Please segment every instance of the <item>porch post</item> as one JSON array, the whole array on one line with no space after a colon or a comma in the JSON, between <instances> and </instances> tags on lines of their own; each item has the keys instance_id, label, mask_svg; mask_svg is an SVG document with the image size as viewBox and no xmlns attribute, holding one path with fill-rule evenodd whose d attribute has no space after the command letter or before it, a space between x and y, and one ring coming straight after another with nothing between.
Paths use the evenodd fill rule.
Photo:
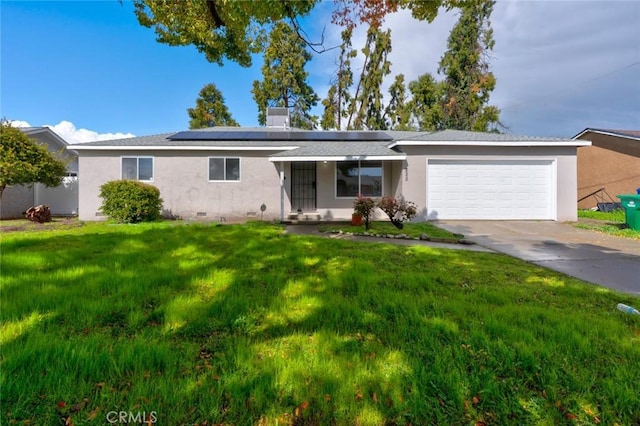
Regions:
<instances>
[{"instance_id":1,"label":"porch post","mask_svg":"<svg viewBox=\"0 0 640 426\"><path fill-rule=\"evenodd\" d=\"M285 194L284 181L284 162L280 162L280 221L284 223L284 204L285 206L284 199Z\"/></svg>"}]
</instances>

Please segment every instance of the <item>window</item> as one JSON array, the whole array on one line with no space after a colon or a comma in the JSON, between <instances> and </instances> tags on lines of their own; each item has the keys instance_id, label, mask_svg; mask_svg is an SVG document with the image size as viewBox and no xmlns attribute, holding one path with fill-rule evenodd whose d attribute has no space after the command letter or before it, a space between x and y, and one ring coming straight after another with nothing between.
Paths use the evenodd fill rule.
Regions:
<instances>
[{"instance_id":1,"label":"window","mask_svg":"<svg viewBox=\"0 0 640 426\"><path fill-rule=\"evenodd\" d=\"M336 163L336 197L355 197L359 194L370 197L382 195L382 161L345 161Z\"/></svg>"},{"instance_id":2,"label":"window","mask_svg":"<svg viewBox=\"0 0 640 426\"><path fill-rule=\"evenodd\" d=\"M143 181L153 181L153 157L122 157L122 179L138 180Z\"/></svg>"},{"instance_id":3,"label":"window","mask_svg":"<svg viewBox=\"0 0 640 426\"><path fill-rule=\"evenodd\" d=\"M213 157L209 159L209 181L240 181L240 159L238 158Z\"/></svg>"}]
</instances>

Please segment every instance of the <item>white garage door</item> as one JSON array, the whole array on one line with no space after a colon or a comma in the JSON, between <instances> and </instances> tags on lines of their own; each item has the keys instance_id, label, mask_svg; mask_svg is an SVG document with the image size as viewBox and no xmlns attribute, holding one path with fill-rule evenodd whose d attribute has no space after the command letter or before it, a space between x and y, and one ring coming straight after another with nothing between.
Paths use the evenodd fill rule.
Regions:
<instances>
[{"instance_id":1,"label":"white garage door","mask_svg":"<svg viewBox=\"0 0 640 426\"><path fill-rule=\"evenodd\" d=\"M519 219L555 219L553 198L555 193L553 160L436 160L430 159L427 163L427 203L428 219L496 219L500 220Z\"/></svg>"}]
</instances>

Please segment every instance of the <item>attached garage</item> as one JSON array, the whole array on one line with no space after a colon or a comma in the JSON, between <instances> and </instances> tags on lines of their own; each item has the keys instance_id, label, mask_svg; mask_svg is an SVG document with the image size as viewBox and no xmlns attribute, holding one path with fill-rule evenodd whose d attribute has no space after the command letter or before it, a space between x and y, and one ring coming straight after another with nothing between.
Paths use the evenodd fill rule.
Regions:
<instances>
[{"instance_id":1,"label":"attached garage","mask_svg":"<svg viewBox=\"0 0 640 426\"><path fill-rule=\"evenodd\" d=\"M438 160L427 160L427 196L428 216L432 218L449 219L550 220L555 219L554 198L555 200L554 160L484 160L480 159L472 160Z\"/></svg>"},{"instance_id":2,"label":"attached garage","mask_svg":"<svg viewBox=\"0 0 640 426\"><path fill-rule=\"evenodd\" d=\"M417 134L398 134L392 147L406 153L407 160L403 167L400 193L419 207L419 220L544 220L577 221L577 167L576 154L578 146L590 146L590 141L576 141L569 139L532 137L502 134L446 130L438 132Z\"/></svg>"}]
</instances>

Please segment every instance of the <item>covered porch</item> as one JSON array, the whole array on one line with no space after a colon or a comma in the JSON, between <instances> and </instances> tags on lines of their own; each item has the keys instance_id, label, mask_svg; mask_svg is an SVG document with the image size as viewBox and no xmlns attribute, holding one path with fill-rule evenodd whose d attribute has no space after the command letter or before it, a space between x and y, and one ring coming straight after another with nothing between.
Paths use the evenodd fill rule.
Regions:
<instances>
[{"instance_id":1,"label":"covered porch","mask_svg":"<svg viewBox=\"0 0 640 426\"><path fill-rule=\"evenodd\" d=\"M396 196L402 193L402 182L403 170L406 170L406 155L378 144L343 142L339 143L333 142L330 147L335 152L323 153L318 151L329 148L324 144L318 144L310 149L300 148L272 155L269 160L274 163L278 171L280 179L280 219L284 221L288 220L307 221L350 220L353 210L353 201L359 195L375 198L386 196Z\"/></svg>"}]
</instances>

